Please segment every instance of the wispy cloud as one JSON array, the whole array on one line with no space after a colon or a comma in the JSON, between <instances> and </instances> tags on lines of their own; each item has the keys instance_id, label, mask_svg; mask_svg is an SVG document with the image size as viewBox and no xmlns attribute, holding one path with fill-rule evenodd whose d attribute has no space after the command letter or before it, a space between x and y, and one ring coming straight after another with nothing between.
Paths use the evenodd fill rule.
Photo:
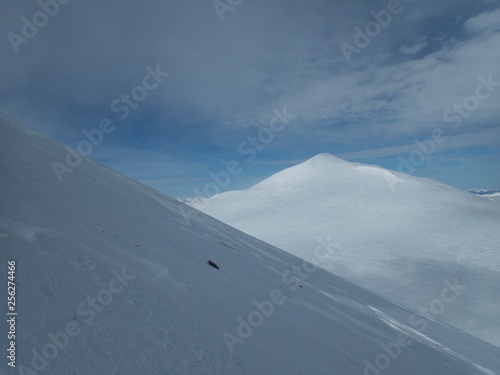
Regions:
<instances>
[{"instance_id":1,"label":"wispy cloud","mask_svg":"<svg viewBox=\"0 0 500 375\"><path fill-rule=\"evenodd\" d=\"M437 146L439 151L443 151L465 147L486 146L493 146L498 145L498 141L500 138L500 127L483 130L477 132L470 132L447 137L446 141ZM403 154L408 154L418 149L418 148L415 142L413 143L391 147L378 148L339 154L339 157L349 160L373 159L396 155ZM423 142L423 139L415 139L415 141Z\"/></svg>"},{"instance_id":2,"label":"wispy cloud","mask_svg":"<svg viewBox=\"0 0 500 375\"><path fill-rule=\"evenodd\" d=\"M427 37L423 37L419 39L413 44L408 45L404 45L399 48L399 52L406 55L415 55L421 52L424 48L428 46Z\"/></svg>"},{"instance_id":3,"label":"wispy cloud","mask_svg":"<svg viewBox=\"0 0 500 375\"><path fill-rule=\"evenodd\" d=\"M465 30L472 33L480 35L484 35L488 36L492 33L500 31L500 8L490 12L484 12L477 16L471 18L466 21L464 25Z\"/></svg>"}]
</instances>

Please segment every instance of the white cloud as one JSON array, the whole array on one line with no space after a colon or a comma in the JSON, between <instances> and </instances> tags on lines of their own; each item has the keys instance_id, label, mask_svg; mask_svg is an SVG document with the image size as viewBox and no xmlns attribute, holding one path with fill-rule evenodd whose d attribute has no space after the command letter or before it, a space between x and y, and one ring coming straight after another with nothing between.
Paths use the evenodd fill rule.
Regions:
<instances>
[{"instance_id":1,"label":"white cloud","mask_svg":"<svg viewBox=\"0 0 500 375\"><path fill-rule=\"evenodd\" d=\"M399 60L384 66L385 61L378 60L376 55L369 55L374 60L371 65L361 67L355 71L335 73L307 82L302 89L282 95L277 106L287 104L289 110L299 115L299 120L294 124L301 125L303 129L313 131L315 124L328 124L328 131L320 132L322 141L340 142L347 139L361 141L373 136L382 141L395 140L399 138L424 136L438 126L450 128L451 124L443 122L443 113L455 103L461 104L467 96L473 95L478 82L478 76L492 75L496 81L500 81L500 48L500 32L487 34L481 34L462 41L449 38L441 42L440 48L422 58L403 61ZM497 90L489 99L480 103L480 108L464 121L460 132L467 133L498 125L498 101L500 90ZM470 138L471 144L491 144L492 140L485 137L478 141ZM426 44L427 40L421 39L417 45ZM498 144L500 138L496 137L493 141ZM467 142L466 136L463 142Z\"/></svg>"},{"instance_id":2,"label":"white cloud","mask_svg":"<svg viewBox=\"0 0 500 375\"><path fill-rule=\"evenodd\" d=\"M470 33L479 34L489 34L500 30L500 8L499 8L491 12L484 12L479 15L468 20L464 25L464 29Z\"/></svg>"},{"instance_id":3,"label":"white cloud","mask_svg":"<svg viewBox=\"0 0 500 375\"><path fill-rule=\"evenodd\" d=\"M399 48L399 52L405 55L415 55L422 51L424 48L428 46L427 37L423 37L419 39L413 44L410 44L404 45Z\"/></svg>"},{"instance_id":4,"label":"white cloud","mask_svg":"<svg viewBox=\"0 0 500 375\"><path fill-rule=\"evenodd\" d=\"M476 146L495 146L500 138L500 127L483 130L477 132L470 132L459 134L444 134L446 137L446 141L438 145L436 143L436 151L440 152L456 148ZM411 152L419 149L415 142L414 143L391 147L378 148L340 154L336 155L339 157L348 160L381 158L389 156L412 153ZM429 138L414 139L422 143L430 140L431 135L429 133Z\"/></svg>"}]
</instances>

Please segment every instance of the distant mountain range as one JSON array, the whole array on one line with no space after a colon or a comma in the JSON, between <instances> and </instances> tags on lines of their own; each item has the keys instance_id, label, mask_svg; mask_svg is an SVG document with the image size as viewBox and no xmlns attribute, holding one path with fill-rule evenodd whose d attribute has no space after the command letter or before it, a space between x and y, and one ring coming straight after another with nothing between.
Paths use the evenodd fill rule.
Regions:
<instances>
[{"instance_id":1,"label":"distant mountain range","mask_svg":"<svg viewBox=\"0 0 500 375\"><path fill-rule=\"evenodd\" d=\"M480 197L488 199L494 201L499 201L500 203L500 189L479 189L476 188L467 190L469 192Z\"/></svg>"}]
</instances>

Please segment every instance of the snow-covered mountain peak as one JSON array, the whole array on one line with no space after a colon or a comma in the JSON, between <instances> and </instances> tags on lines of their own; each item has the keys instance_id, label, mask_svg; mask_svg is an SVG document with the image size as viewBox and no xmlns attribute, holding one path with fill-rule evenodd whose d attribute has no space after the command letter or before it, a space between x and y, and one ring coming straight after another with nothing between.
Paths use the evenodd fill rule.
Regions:
<instances>
[{"instance_id":1,"label":"snow-covered mountain peak","mask_svg":"<svg viewBox=\"0 0 500 375\"><path fill-rule=\"evenodd\" d=\"M305 161L304 164L319 165L326 165L328 162L330 165L335 164L343 164L348 163L348 162L329 153L320 153Z\"/></svg>"},{"instance_id":2,"label":"snow-covered mountain peak","mask_svg":"<svg viewBox=\"0 0 500 375\"><path fill-rule=\"evenodd\" d=\"M331 154L327 153L320 153L309 159L297 165L291 167L281 172L286 172L290 174L293 172L298 171L309 174L316 173L322 174L323 173L331 173L337 171L349 169L353 168L354 164L337 157Z\"/></svg>"},{"instance_id":3,"label":"snow-covered mountain peak","mask_svg":"<svg viewBox=\"0 0 500 375\"><path fill-rule=\"evenodd\" d=\"M354 168L354 164L348 162L328 153L321 153L297 165L288 168L275 174L263 181L255 185L252 189L256 190L263 189L268 189L277 191L293 189L307 189L313 181L316 184L331 184L331 182L342 178L353 173Z\"/></svg>"},{"instance_id":4,"label":"snow-covered mountain peak","mask_svg":"<svg viewBox=\"0 0 500 375\"><path fill-rule=\"evenodd\" d=\"M328 153L321 153L301 163L285 169L269 177L253 186L249 191L260 191L266 194L280 194L293 191L316 192L323 191L327 194L333 190L339 190L366 191L370 190L375 194L382 192L386 194L393 194L396 189L401 193L413 189L421 179L385 169L378 166L361 164L347 161ZM218 200L217 196L212 198Z\"/></svg>"}]
</instances>

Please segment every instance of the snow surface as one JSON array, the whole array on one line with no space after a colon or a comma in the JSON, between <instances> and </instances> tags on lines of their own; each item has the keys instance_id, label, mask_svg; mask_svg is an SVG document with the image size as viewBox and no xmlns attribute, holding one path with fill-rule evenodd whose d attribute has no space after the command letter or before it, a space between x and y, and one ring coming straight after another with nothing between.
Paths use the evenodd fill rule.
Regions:
<instances>
[{"instance_id":1,"label":"snow surface","mask_svg":"<svg viewBox=\"0 0 500 375\"><path fill-rule=\"evenodd\" d=\"M277 247L307 260L313 259L318 238L329 238L330 248L329 255L322 263L322 267L402 305L415 310L426 308L433 299L438 298L443 288L443 281L456 279L467 288L453 304L447 305L445 311L430 316L500 346L500 204L482 199L433 180L417 178L373 166L347 162L329 154L320 154L303 163L281 171L247 190L226 192L204 200L192 201L191 205L218 219Z\"/></svg>"},{"instance_id":2,"label":"snow surface","mask_svg":"<svg viewBox=\"0 0 500 375\"><path fill-rule=\"evenodd\" d=\"M50 165L55 161L63 163L66 153L64 147L0 120L0 197L1 267L5 271L7 260L17 260L17 361L15 369L6 366L4 357L0 369L1 374L93 375L236 374L334 374L338 375L371 374L366 362L390 358L389 368L383 374L493 375L500 369L500 349L458 330L423 318L330 273L320 269L312 270L302 279L283 278L283 273L303 264L300 259L249 236L132 180L86 159L59 183ZM223 338L224 333L237 334L238 318L246 320L258 310L253 303L271 299L273 290L280 290L287 299L268 314L249 336L229 350ZM401 333L416 340L391 358L381 348L395 343ZM2 333L0 349L5 354L7 341ZM45 362L32 362L37 353L46 357ZM217 271L206 263L213 260L221 268ZM59 336L59 349L52 344L54 335ZM191 213L189 222L185 221L183 211ZM5 286L6 274L2 271L2 290ZM417 327L412 321L412 316L422 322ZM64 341L64 330L73 334ZM3 316L6 304L2 301Z\"/></svg>"}]
</instances>

